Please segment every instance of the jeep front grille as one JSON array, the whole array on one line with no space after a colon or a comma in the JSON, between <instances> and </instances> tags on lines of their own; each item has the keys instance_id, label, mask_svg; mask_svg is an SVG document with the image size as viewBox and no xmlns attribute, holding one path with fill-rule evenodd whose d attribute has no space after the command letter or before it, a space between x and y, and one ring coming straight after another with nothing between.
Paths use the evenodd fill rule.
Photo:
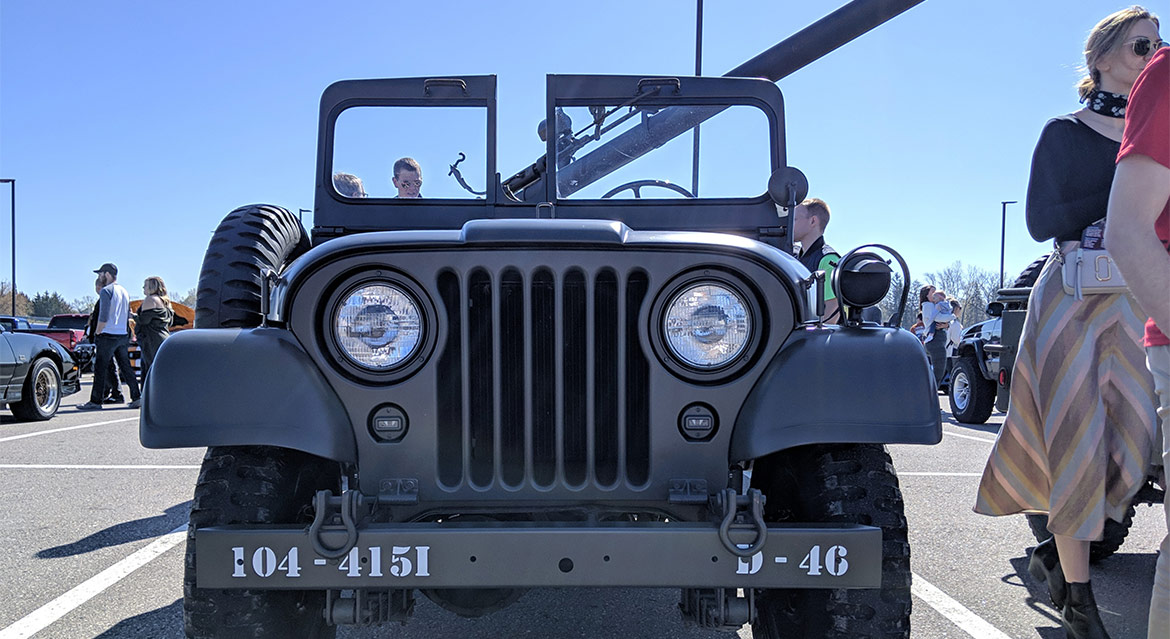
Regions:
<instances>
[{"instance_id":1,"label":"jeep front grille","mask_svg":"<svg viewBox=\"0 0 1170 639\"><path fill-rule=\"evenodd\" d=\"M479 267L461 271L443 270L437 282L448 331L437 362L437 465L440 484L451 490L466 482L475 487L569 486L642 487L649 479L649 366L639 338L638 318L648 292L648 275L637 269L623 274L609 268L590 274L574 267L558 273L546 267L525 271L512 267L494 272Z\"/></svg>"}]
</instances>

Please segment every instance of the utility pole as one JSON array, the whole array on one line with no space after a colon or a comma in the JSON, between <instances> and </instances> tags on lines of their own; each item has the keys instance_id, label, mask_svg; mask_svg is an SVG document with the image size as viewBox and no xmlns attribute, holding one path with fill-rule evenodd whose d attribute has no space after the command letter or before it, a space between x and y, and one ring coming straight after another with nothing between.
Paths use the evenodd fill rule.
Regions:
<instances>
[{"instance_id":1,"label":"utility pole","mask_svg":"<svg viewBox=\"0 0 1170 639\"><path fill-rule=\"evenodd\" d=\"M0 183L6 183L10 184L11 192L11 238L12 272L11 309L11 315L16 317L16 295L17 291L16 280L16 224L15 201L15 188L16 180L13 178L0 178Z\"/></svg>"},{"instance_id":2,"label":"utility pole","mask_svg":"<svg viewBox=\"0 0 1170 639\"><path fill-rule=\"evenodd\" d=\"M1010 204L1016 204L1019 202L1013 201L1002 201L1001 222L1001 245L1000 268L1000 280L999 287L1003 289L1004 283L1004 263L1005 247L1006 225L1006 207Z\"/></svg>"}]
</instances>

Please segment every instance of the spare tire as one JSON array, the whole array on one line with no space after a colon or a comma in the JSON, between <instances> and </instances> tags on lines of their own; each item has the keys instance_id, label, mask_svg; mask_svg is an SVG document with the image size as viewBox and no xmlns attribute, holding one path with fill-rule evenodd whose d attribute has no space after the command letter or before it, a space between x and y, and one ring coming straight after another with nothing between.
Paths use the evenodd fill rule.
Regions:
<instances>
[{"instance_id":1,"label":"spare tire","mask_svg":"<svg viewBox=\"0 0 1170 639\"><path fill-rule=\"evenodd\" d=\"M277 206L260 204L238 208L226 216L214 233L204 258L198 282L195 321L195 328L255 327L261 323L260 309L261 273L265 268L279 273L285 265L311 248L310 241L298 219L286 209Z\"/></svg>"},{"instance_id":2,"label":"spare tire","mask_svg":"<svg viewBox=\"0 0 1170 639\"><path fill-rule=\"evenodd\" d=\"M1042 256L1027 266L1016 279L1010 288L1017 288L1032 287L1037 280L1044 266L1051 254L1050 253Z\"/></svg>"}]
</instances>

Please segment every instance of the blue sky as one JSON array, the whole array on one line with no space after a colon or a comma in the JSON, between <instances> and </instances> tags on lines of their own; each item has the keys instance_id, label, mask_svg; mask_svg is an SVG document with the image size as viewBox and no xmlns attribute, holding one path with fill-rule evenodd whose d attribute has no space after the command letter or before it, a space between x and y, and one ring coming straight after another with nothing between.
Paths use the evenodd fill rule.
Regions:
<instances>
[{"instance_id":1,"label":"blue sky","mask_svg":"<svg viewBox=\"0 0 1170 639\"><path fill-rule=\"evenodd\" d=\"M177 297L194 287L209 235L227 212L245 203L270 202L295 210L312 207L317 108L321 91L335 79L490 74L499 75L499 171L507 176L533 161L544 149L533 131L542 116L545 73L688 75L694 71L694 2L356 2L172 2L3 0L0 4L0 177L17 179L17 285L24 292L56 290L70 300L92 294L93 269L107 260L120 264L122 281L135 296L145 276L160 275ZM1029 238L1022 217L1031 152L1047 118L1078 109L1075 90L1085 35L1101 17L1128 4L1095 0L929 0L778 83L786 96L789 162L808 175L811 194L827 200L834 213L827 240L841 251L866 242L889 243L905 255L915 278L956 261L998 271L1001 200L1021 201L1008 209L1006 264L1008 279L1047 249ZM705 0L704 74L718 76L845 3L842 1ZM0 280L10 280L10 225L0 222ZM1170 17L1170 0L1146 3L1153 12ZM7 218L9 193L0 185L0 221Z\"/></svg>"}]
</instances>

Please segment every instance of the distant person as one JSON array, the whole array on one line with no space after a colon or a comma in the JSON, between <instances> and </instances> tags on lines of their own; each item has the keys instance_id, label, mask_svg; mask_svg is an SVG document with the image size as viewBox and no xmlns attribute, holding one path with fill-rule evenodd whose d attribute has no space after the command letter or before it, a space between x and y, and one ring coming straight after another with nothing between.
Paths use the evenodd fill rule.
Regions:
<instances>
[{"instance_id":1,"label":"distant person","mask_svg":"<svg viewBox=\"0 0 1170 639\"><path fill-rule=\"evenodd\" d=\"M921 311L916 316L916 320L914 324L912 324L908 330L912 333L922 342L925 336L924 325Z\"/></svg>"},{"instance_id":2,"label":"distant person","mask_svg":"<svg viewBox=\"0 0 1170 639\"><path fill-rule=\"evenodd\" d=\"M138 310L135 333L142 352L142 380L144 381L156 354L163 341L170 335L169 329L174 318L174 311L164 282L160 277L152 276L144 280L143 291L145 296Z\"/></svg>"},{"instance_id":3,"label":"distant person","mask_svg":"<svg viewBox=\"0 0 1170 639\"><path fill-rule=\"evenodd\" d=\"M1159 403L1158 412L1162 428L1161 459L1164 469L1170 469L1170 338L1166 337L1170 330L1170 49L1163 49L1155 54L1136 82L1127 108L1125 128L1109 203L1106 230L1106 245L1127 247L1112 254L1134 297L1151 317L1146 321L1144 339L1148 367L1152 374ZM1160 543L1150 607L1148 634L1149 639L1170 637L1170 536L1169 532ZM1168 491L1164 511L1167 528L1170 532L1170 495Z\"/></svg>"},{"instance_id":4,"label":"distant person","mask_svg":"<svg viewBox=\"0 0 1170 639\"><path fill-rule=\"evenodd\" d=\"M954 319L950 312L950 304L938 304L937 289L932 285L925 285L920 290L919 302L922 319L924 326L922 339L932 368L936 390L941 385L946 373L946 361L947 361L945 332L950 321Z\"/></svg>"},{"instance_id":5,"label":"distant person","mask_svg":"<svg viewBox=\"0 0 1170 639\"><path fill-rule=\"evenodd\" d=\"M1137 5L1109 15L1094 27L1084 46L1087 75L1077 87L1085 108L1047 122L1034 152L1027 194L1026 222L1035 241L1056 240L1057 246L1033 286L1011 378L1009 409L980 481L975 510L983 514L1048 513L1048 529L1054 536L1034 547L1029 562L1029 573L1047 586L1068 637L1108 637L1090 584L1089 543L1101 539L1107 518L1121 523L1148 470L1156 427L1154 384L1141 343L1147 315L1129 292L1074 295L1063 290L1062 263L1086 241L1098 238L1099 223L1105 216L1131 88L1160 41L1157 18ZM1133 245L1111 247L1115 254L1133 251Z\"/></svg>"},{"instance_id":6,"label":"distant person","mask_svg":"<svg viewBox=\"0 0 1170 639\"><path fill-rule=\"evenodd\" d=\"M955 352L962 338L964 328L959 319L962 312L962 305L958 300L953 299L949 300L951 308L951 313L954 317L947 330L947 349L948 363Z\"/></svg>"},{"instance_id":7,"label":"distant person","mask_svg":"<svg viewBox=\"0 0 1170 639\"><path fill-rule=\"evenodd\" d=\"M107 371L105 386L102 392L102 404L119 404L125 402L118 381L118 371L114 359L110 359ZM85 336L89 343L96 345L96 326L98 317L100 313L100 293L102 288L101 279L97 278L95 282L95 291L99 296L99 300L95 304L88 318ZM94 373L94 380L96 384L96 369L92 368L95 362L91 362L91 369Z\"/></svg>"},{"instance_id":8,"label":"distant person","mask_svg":"<svg viewBox=\"0 0 1170 639\"><path fill-rule=\"evenodd\" d=\"M826 321L832 321L838 310L838 301L831 285L832 274L841 256L831 247L825 243L824 234L830 219L830 209L824 201L818 198L808 198L795 207L793 222L793 240L802 244L797 258L811 273L820 270L825 272L825 311L823 316Z\"/></svg>"},{"instance_id":9,"label":"distant person","mask_svg":"<svg viewBox=\"0 0 1170 639\"><path fill-rule=\"evenodd\" d=\"M96 352L94 364L94 380L89 401L78 406L78 410L102 410L102 397L110 359L116 359L122 380L129 386L131 399L129 408L138 408L141 403L139 387L128 357L129 335L129 296L125 288L116 282L118 267L111 263L105 263L95 271L98 275L97 281L102 287L99 294L100 312L95 328Z\"/></svg>"},{"instance_id":10,"label":"distant person","mask_svg":"<svg viewBox=\"0 0 1170 639\"><path fill-rule=\"evenodd\" d=\"M352 174L340 172L333 174L333 182L336 190L343 196L355 198L363 198L367 197L363 184L360 178Z\"/></svg>"},{"instance_id":11,"label":"distant person","mask_svg":"<svg viewBox=\"0 0 1170 639\"><path fill-rule=\"evenodd\" d=\"M397 198L421 198L420 190L422 185L421 168L418 162L408 156L394 162L392 182L398 191Z\"/></svg>"},{"instance_id":12,"label":"distant person","mask_svg":"<svg viewBox=\"0 0 1170 639\"><path fill-rule=\"evenodd\" d=\"M931 293L930 302L933 303L935 308L933 316L934 321L929 324L926 328L926 341L930 341L934 334L939 331L948 331L950 326L954 319L952 306L946 295L945 291L936 289Z\"/></svg>"}]
</instances>

